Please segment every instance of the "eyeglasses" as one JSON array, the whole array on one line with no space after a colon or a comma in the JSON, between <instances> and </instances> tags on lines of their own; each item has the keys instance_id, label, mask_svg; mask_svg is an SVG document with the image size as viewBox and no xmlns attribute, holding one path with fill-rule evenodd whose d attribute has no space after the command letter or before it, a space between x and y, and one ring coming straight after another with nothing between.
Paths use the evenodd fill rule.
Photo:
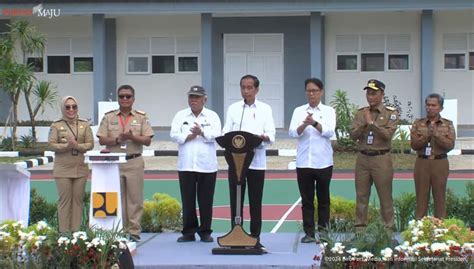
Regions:
<instances>
[{"instance_id":1,"label":"eyeglasses","mask_svg":"<svg viewBox=\"0 0 474 269\"><path fill-rule=\"evenodd\" d=\"M305 90L307 94L314 94L318 92L320 92L323 90L319 89L313 89L309 90Z\"/></svg>"},{"instance_id":2,"label":"eyeglasses","mask_svg":"<svg viewBox=\"0 0 474 269\"><path fill-rule=\"evenodd\" d=\"M133 95L118 95L119 99L129 99L133 98Z\"/></svg>"},{"instance_id":3,"label":"eyeglasses","mask_svg":"<svg viewBox=\"0 0 474 269\"><path fill-rule=\"evenodd\" d=\"M77 110L78 108L78 106L76 105L65 105L65 109L68 110Z\"/></svg>"}]
</instances>

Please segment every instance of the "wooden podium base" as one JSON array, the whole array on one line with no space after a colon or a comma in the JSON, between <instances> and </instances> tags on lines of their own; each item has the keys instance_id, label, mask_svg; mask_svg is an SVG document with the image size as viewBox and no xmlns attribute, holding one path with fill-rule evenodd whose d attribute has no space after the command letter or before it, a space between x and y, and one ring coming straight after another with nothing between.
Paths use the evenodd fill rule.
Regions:
<instances>
[{"instance_id":1,"label":"wooden podium base","mask_svg":"<svg viewBox=\"0 0 474 269\"><path fill-rule=\"evenodd\" d=\"M250 247L220 247L216 248L212 248L212 254L217 255L261 255L265 253L265 251L260 248Z\"/></svg>"},{"instance_id":2,"label":"wooden podium base","mask_svg":"<svg viewBox=\"0 0 474 269\"><path fill-rule=\"evenodd\" d=\"M261 255L266 252L257 246L258 240L246 233L243 229L241 225L236 224L230 232L222 237L218 237L217 241L220 247L212 249L212 254L226 254L249 255Z\"/></svg>"}]
</instances>

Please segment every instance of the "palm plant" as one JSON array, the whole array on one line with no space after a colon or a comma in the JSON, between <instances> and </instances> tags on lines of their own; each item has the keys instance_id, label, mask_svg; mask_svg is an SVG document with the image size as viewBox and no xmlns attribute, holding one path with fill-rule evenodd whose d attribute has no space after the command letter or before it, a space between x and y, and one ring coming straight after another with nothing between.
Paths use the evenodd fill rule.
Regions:
<instances>
[{"instance_id":1,"label":"palm plant","mask_svg":"<svg viewBox=\"0 0 474 269\"><path fill-rule=\"evenodd\" d=\"M42 54L45 46L45 38L37 32L35 27L31 26L29 22L25 21L16 21L8 25L10 29L8 32L0 36L0 86L9 96L11 100L12 122L13 128L12 133L13 149L15 149L16 132L18 121L18 111L19 99L22 92L30 91L34 84L35 78L31 67L27 65L28 55L35 53ZM15 44L19 44L21 51L21 58L15 57Z\"/></svg>"},{"instance_id":2,"label":"palm plant","mask_svg":"<svg viewBox=\"0 0 474 269\"><path fill-rule=\"evenodd\" d=\"M31 132L34 139L36 142L36 117L39 112L43 113L46 106L53 107L56 103L58 97L58 93L55 86L54 86L48 81L41 80L37 83L35 87L29 87L24 90L25 101L27 106L32 128ZM32 93L36 101L33 106L31 98Z\"/></svg>"}]
</instances>

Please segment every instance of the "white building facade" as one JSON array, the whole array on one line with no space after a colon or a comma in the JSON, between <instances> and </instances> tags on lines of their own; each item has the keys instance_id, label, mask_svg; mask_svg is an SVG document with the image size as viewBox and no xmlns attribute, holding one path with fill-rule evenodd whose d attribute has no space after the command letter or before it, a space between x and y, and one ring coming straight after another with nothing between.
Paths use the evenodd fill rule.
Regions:
<instances>
[{"instance_id":1,"label":"white building facade","mask_svg":"<svg viewBox=\"0 0 474 269\"><path fill-rule=\"evenodd\" d=\"M325 84L325 103L330 103L336 90L346 90L351 101L360 107L366 103L363 89L368 79L375 78L386 83L386 94L392 101L394 96L401 102L404 119L409 109L415 118L424 114L423 100L430 93L440 93L448 99L458 99L458 125L474 125L474 9L471 1L432 1L428 3L411 3L416 1L362 1L354 2L332 1L256 1L245 3L238 1L201 1L165 1L124 3L66 1L62 4L44 1L42 8L60 10L60 16L50 18L34 15L14 15L11 11L17 9L27 10L34 6L33 1L17 1L4 1L1 5L0 30L5 30L7 24L13 20L26 19L46 36L47 44L44 55L31 55L30 62L35 62L37 78L51 81L57 86L61 96L72 95L80 101L80 115L97 123L97 101L116 100L115 89L122 84L131 84L136 90L135 107L148 113L153 126L169 127L174 114L187 105L186 92L191 85L203 85L209 93L208 105L223 118L228 105L240 99L239 80L242 75L249 73L257 75L262 80L258 98L272 105L277 128L288 128L293 108L306 102L303 80L310 77L320 77ZM59 108L48 108L40 118L50 120L58 118ZM7 99L2 95L0 117L5 119ZM28 120L26 106L22 102L20 119Z\"/></svg>"}]
</instances>

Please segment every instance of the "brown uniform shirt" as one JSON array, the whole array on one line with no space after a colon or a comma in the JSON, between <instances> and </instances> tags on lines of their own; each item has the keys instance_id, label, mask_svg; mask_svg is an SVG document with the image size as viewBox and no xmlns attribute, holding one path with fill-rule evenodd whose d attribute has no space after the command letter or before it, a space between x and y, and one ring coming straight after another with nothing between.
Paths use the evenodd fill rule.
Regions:
<instances>
[{"instance_id":1,"label":"brown uniform shirt","mask_svg":"<svg viewBox=\"0 0 474 269\"><path fill-rule=\"evenodd\" d=\"M84 163L84 153L94 148L94 141L92 131L90 125L86 120L78 119L79 120L66 121L66 119L62 119L57 121L56 121L51 125L48 140L48 149L55 152L55 156L53 172L53 177L58 177L75 178L87 176L89 173L88 165ZM67 137L76 137L78 154L76 155L72 155L72 149L68 148Z\"/></svg>"},{"instance_id":2,"label":"brown uniform shirt","mask_svg":"<svg viewBox=\"0 0 474 269\"><path fill-rule=\"evenodd\" d=\"M366 123L364 112L365 107L359 109L356 114L353 120L350 134L350 138L358 143L358 151L375 150L390 150L392 137L396 129L399 122L399 117L397 112L394 108L386 107L381 103L381 104L371 111L372 118L374 123L373 125ZM367 144L367 140L370 130L373 134L373 142L371 145Z\"/></svg>"},{"instance_id":3,"label":"brown uniform shirt","mask_svg":"<svg viewBox=\"0 0 474 269\"><path fill-rule=\"evenodd\" d=\"M416 120L413 124L411 130L411 147L416 150L418 155L425 155L425 149L429 141L431 148L431 156L434 156L447 153L454 148L455 136L456 138L455 131L452 121L439 117L439 118L434 125L430 126L430 121L426 118L421 118Z\"/></svg>"},{"instance_id":4,"label":"brown uniform shirt","mask_svg":"<svg viewBox=\"0 0 474 269\"><path fill-rule=\"evenodd\" d=\"M120 133L132 131L133 135L142 136L148 136L152 137L154 133L145 112L136 110L132 110L127 119L121 115L120 110L114 110L105 114L101 122L96 135L99 137L118 137ZM126 153L127 155L141 153L143 152L143 145L134 142L129 140L125 142L127 144L126 149L122 149L120 144L111 146L107 145L106 148L112 152L121 153ZM119 119L122 117L122 121Z\"/></svg>"}]
</instances>

